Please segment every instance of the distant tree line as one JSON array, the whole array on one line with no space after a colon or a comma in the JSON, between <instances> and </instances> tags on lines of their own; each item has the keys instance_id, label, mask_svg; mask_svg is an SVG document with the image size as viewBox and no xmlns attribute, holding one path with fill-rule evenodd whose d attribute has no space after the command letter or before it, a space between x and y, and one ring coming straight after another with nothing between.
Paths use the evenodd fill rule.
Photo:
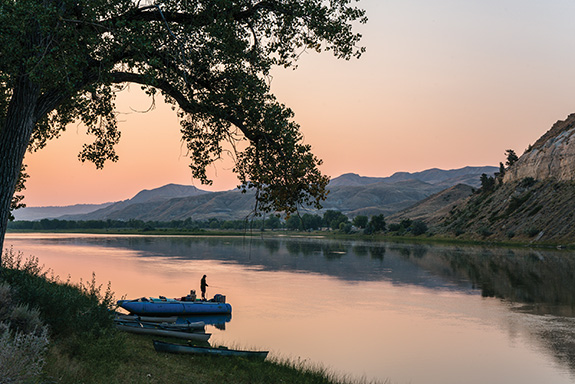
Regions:
<instances>
[{"instance_id":1,"label":"distant tree line","mask_svg":"<svg viewBox=\"0 0 575 384\"><path fill-rule=\"evenodd\" d=\"M205 230L283 230L298 231L333 230L345 233L360 232L366 234L382 233L386 231L401 234L409 233L419 235L427 232L427 226L421 221L404 220L399 224L391 224L388 229L383 213L369 217L365 215L356 216L351 220L341 212L329 209L323 215L306 213L302 215L291 215L288 219L283 219L275 215L247 220L224 220L213 218L206 220L194 220L190 218L183 220L162 221L124 220L75 220L43 219L36 221L14 221L9 223L9 229L16 230L50 231L57 230L138 230L142 231L165 230L182 230L191 232Z\"/></svg>"}]
</instances>

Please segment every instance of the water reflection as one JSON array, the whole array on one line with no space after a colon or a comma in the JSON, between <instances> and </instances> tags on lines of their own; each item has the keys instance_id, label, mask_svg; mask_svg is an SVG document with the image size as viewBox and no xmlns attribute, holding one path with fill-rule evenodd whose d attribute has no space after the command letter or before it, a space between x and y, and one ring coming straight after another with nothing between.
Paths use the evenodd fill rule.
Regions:
<instances>
[{"instance_id":1,"label":"water reflection","mask_svg":"<svg viewBox=\"0 0 575 384\"><path fill-rule=\"evenodd\" d=\"M183 324L199 322L203 322L207 325L211 325L220 330L225 331L226 327L226 323L230 322L232 318L232 314L215 314L211 315L194 315L178 317L176 322Z\"/></svg>"},{"instance_id":2,"label":"water reflection","mask_svg":"<svg viewBox=\"0 0 575 384\"><path fill-rule=\"evenodd\" d=\"M135 251L140 258L167 257L185 260L214 260L230 263L236 263L269 271L296 271L317 273L348 281L367 281L388 280L396 284L419 285L434 289L455 290L470 293L478 293L485 297L494 297L526 305L523 309L539 314L548 314L575 317L575 255L567 251L421 245L416 244L382 243L325 240L320 238L265 238L261 239L224 237L133 237L112 236L108 237L65 238L48 238L46 242L68 243L119 248Z\"/></svg>"},{"instance_id":3,"label":"water reflection","mask_svg":"<svg viewBox=\"0 0 575 384\"><path fill-rule=\"evenodd\" d=\"M273 238L76 236L47 237L35 240L40 248L75 249L95 248L99 257L106 253L130 256L130 263L136 263L143 280L153 275L165 289L167 279L185 278L206 267L237 267L255 273L239 275L217 270L219 280L226 274L231 279L225 294L231 286L239 286L232 304L238 303L237 317L209 322L236 339L251 331L249 322L259 321L257 330L250 334L250 339L275 337L280 333L295 332L312 340L325 328L340 329L342 319L362 331L362 348L373 339L377 353L361 355L362 362L384 353L389 365L385 368L387 372L406 361L393 361L398 356L426 355L415 362L425 373L423 366L445 354L457 359L460 353L417 344L408 338L432 339L435 345L448 344L458 348L469 348L468 356L484 342L487 350L495 349L492 344L501 343L499 333L483 333L482 322L498 326L513 344L526 338L528 345L570 372L569 378L575 378L575 258L572 252L551 250L511 249L484 247L431 246L430 245L327 240L320 238ZM337 349L325 346L334 337L332 333L327 338L307 347L324 346L318 354L329 353ZM524 362L524 351L508 350L506 345L501 351L515 353L520 364ZM468 334L451 325L458 322L467 327L478 327ZM459 346L457 337L467 338L471 345ZM291 341L292 337L286 337L282 348L288 348ZM490 382L478 376L469 382ZM338 305L342 306L338 313L331 310ZM408 376L403 382L417 382ZM76 256L85 259L87 251ZM521 382L538 382L530 378ZM372 364L381 367L381 360ZM206 260L218 262L207 265ZM392 345L384 350L382 344ZM315 318L319 326L313 328Z\"/></svg>"}]
</instances>

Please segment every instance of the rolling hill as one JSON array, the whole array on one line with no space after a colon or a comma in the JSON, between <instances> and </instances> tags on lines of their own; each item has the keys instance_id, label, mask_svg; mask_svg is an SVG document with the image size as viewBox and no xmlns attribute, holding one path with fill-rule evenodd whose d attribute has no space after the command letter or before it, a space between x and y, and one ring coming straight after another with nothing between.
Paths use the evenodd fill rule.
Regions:
<instances>
[{"instance_id":1,"label":"rolling hill","mask_svg":"<svg viewBox=\"0 0 575 384\"><path fill-rule=\"evenodd\" d=\"M214 218L225 220L243 219L254 211L255 203L253 193L242 194L239 190L220 192L212 192L204 191L192 186L170 184L151 190L143 190L130 199L106 205L102 207L94 206L92 210L79 212L70 211L67 207L49 207L50 216L42 216L47 207L34 207L15 211L16 220L38 220L42 218L56 218L64 220L127 220L134 219L147 221L152 220L166 221L186 219L190 217L196 220L204 220ZM443 170L435 169L414 173L401 172L388 177L365 177L355 174L345 174L332 180L328 187L330 191L323 210L338 210L351 217L361 214L369 216L382 213L386 216L407 208L445 189L464 181L475 188L480 184L479 177L483 172L491 175L499 169L495 167L466 167L455 170Z\"/></svg>"}]
</instances>

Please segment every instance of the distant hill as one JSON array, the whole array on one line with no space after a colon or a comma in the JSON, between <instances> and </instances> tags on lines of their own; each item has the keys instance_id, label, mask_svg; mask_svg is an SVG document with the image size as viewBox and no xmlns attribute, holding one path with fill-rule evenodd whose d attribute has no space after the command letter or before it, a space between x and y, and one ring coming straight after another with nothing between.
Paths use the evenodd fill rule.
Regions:
<instances>
[{"instance_id":1,"label":"distant hill","mask_svg":"<svg viewBox=\"0 0 575 384\"><path fill-rule=\"evenodd\" d=\"M109 202L111 203L95 204L80 204L68 206L54 206L30 207L17 209L12 212L16 220L29 221L34 221L46 218L49 219L58 218L64 215L77 215L89 213L106 207L115 203Z\"/></svg>"},{"instance_id":2,"label":"distant hill","mask_svg":"<svg viewBox=\"0 0 575 384\"><path fill-rule=\"evenodd\" d=\"M381 182L390 183L411 180L416 180L435 185L439 185L447 188L457 184L466 184L477 188L481 186L480 179L481 174L493 175L494 173L500 171L498 167L489 166L475 167L468 166L463 168L450 170L443 170L435 168L419 172L412 173L406 172L397 172L388 177L366 177L351 173L345 174L330 181L329 187L350 186L364 186Z\"/></svg>"},{"instance_id":3,"label":"distant hill","mask_svg":"<svg viewBox=\"0 0 575 384\"><path fill-rule=\"evenodd\" d=\"M175 184L169 184L164 186L150 190L143 190L136 194L133 198L126 200L110 204L103 208L84 213L74 214L64 214L57 218L64 220L102 220L113 219L119 216L117 212L122 211L136 205L140 207L143 205L148 205L148 209L158 204L175 198L190 197L194 197L212 193L212 192L201 190L193 186L187 186ZM134 217L128 217L124 219L127 220Z\"/></svg>"},{"instance_id":4,"label":"distant hill","mask_svg":"<svg viewBox=\"0 0 575 384\"><path fill-rule=\"evenodd\" d=\"M184 220L188 218L195 220L204 220L215 218L222 220L244 219L254 210L254 193L243 194L238 190L223 192L211 192L189 197L182 197L163 200L154 200L141 203L123 204L110 211L110 207L83 215L65 216L61 219L76 220L128 220L133 219L147 221L157 220L161 221Z\"/></svg>"},{"instance_id":5,"label":"distant hill","mask_svg":"<svg viewBox=\"0 0 575 384\"><path fill-rule=\"evenodd\" d=\"M377 214L384 214L385 216L406 208L427 197L442 190L444 188L413 179L409 180L394 182L378 182L369 184L348 186L347 185L329 186L330 192L327 199L323 204L324 210L337 210L351 217L359 215L365 215L369 216Z\"/></svg>"},{"instance_id":6,"label":"distant hill","mask_svg":"<svg viewBox=\"0 0 575 384\"><path fill-rule=\"evenodd\" d=\"M451 209L472 194L474 190L471 186L463 184L457 184L457 185L441 191L418 202L414 205L408 208L389 216L385 221L392 223L397 223L404 219L418 220L422 220L428 223L428 224L438 222L442 220L449 215Z\"/></svg>"},{"instance_id":7,"label":"distant hill","mask_svg":"<svg viewBox=\"0 0 575 384\"><path fill-rule=\"evenodd\" d=\"M210 193L210 192L198 189L194 186L190 186L174 184L169 184L164 186L150 190L143 190L136 194L133 198L128 201L132 204L139 203L145 203L155 201L163 201L175 198L197 196Z\"/></svg>"},{"instance_id":8,"label":"distant hill","mask_svg":"<svg viewBox=\"0 0 575 384\"><path fill-rule=\"evenodd\" d=\"M407 208L424 199L464 180L468 181L471 186L478 186L481 173L492 174L499 169L495 167L466 167L461 169L444 171L437 169L414 173L397 173L389 177L364 177L354 174L346 174L332 180L328 187L330 191L322 211L302 211L322 214L325 210L338 210L351 217L362 214L369 216L382 213L386 216ZM238 190L223 192L208 192L189 186L170 184L151 190L143 190L130 199L81 212L61 210L60 216L52 211L50 217L66 220L128 220L132 219L169 221L186 219L203 220L213 218L224 220L243 219L251 213L255 206L254 193L243 194ZM37 216L33 219L23 219L18 215L17 220L31 220L43 218ZM26 208L20 211L25 211L34 208Z\"/></svg>"}]
</instances>

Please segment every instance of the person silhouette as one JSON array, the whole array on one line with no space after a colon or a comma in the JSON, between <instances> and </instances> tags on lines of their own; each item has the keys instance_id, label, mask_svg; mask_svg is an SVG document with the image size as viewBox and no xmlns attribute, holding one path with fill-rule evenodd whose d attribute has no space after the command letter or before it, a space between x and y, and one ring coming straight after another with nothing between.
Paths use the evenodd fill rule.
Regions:
<instances>
[{"instance_id":1,"label":"person silhouette","mask_svg":"<svg viewBox=\"0 0 575 384\"><path fill-rule=\"evenodd\" d=\"M206 281L206 275L203 275L202 279L201 280L200 286L202 295L202 299L205 300L206 300L205 294L206 290L206 287L208 287L208 285Z\"/></svg>"}]
</instances>

